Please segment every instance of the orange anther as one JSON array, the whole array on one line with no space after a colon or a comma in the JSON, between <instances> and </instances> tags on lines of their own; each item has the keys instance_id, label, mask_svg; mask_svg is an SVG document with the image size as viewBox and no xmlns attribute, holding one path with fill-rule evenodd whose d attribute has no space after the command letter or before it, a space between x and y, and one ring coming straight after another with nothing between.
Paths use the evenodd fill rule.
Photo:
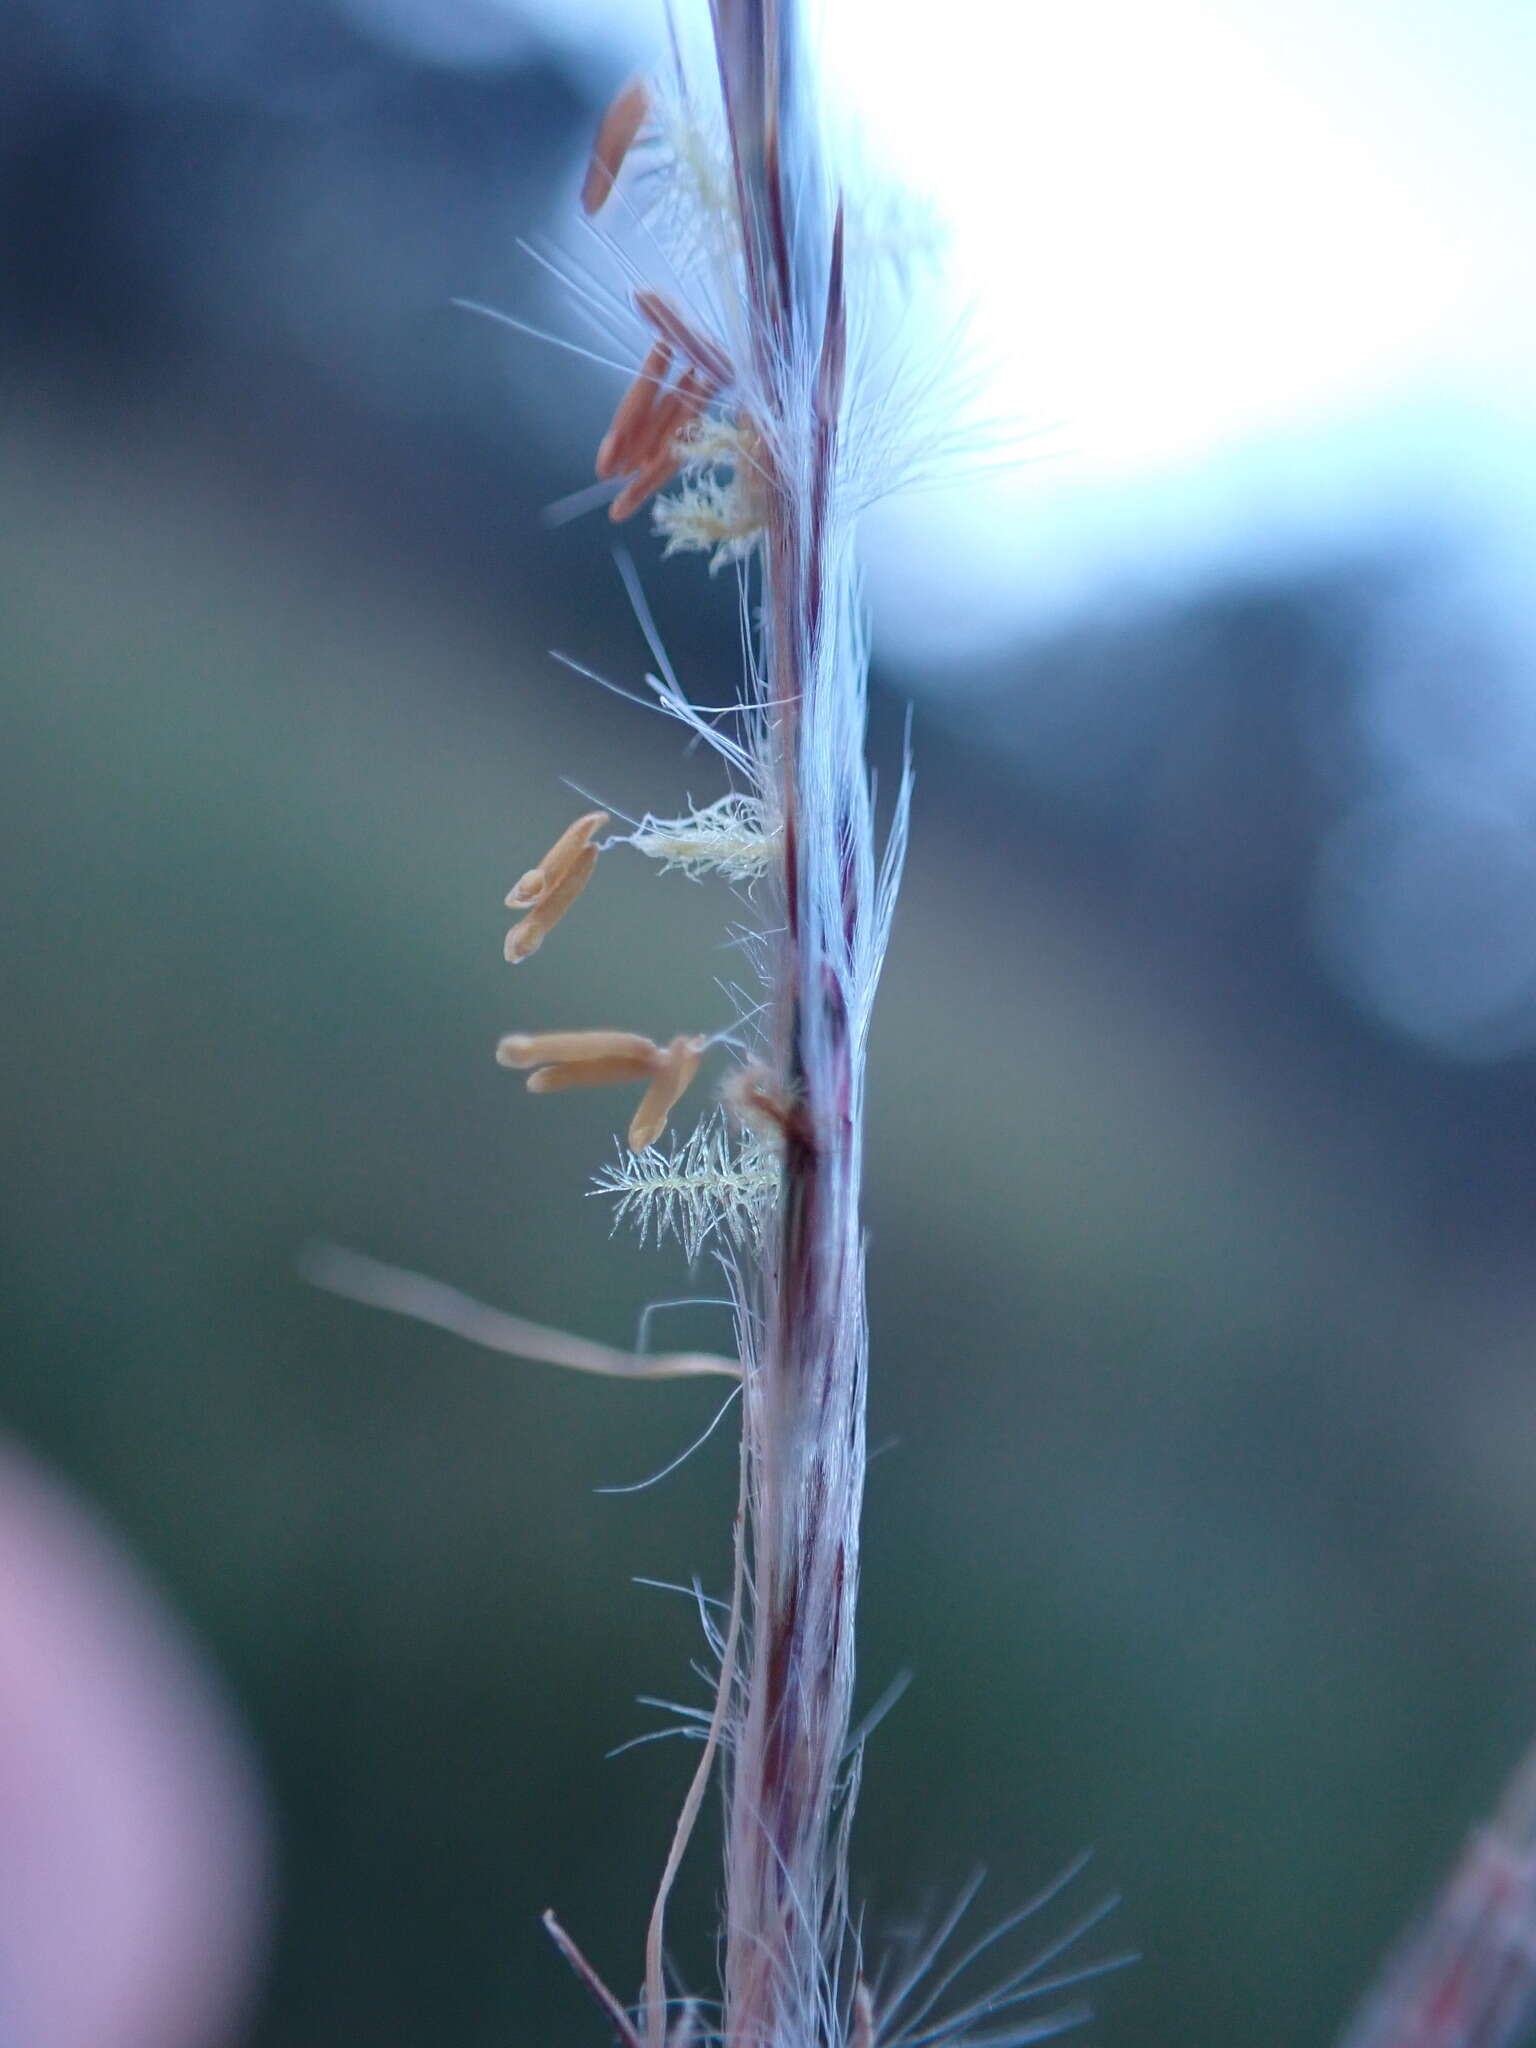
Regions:
<instances>
[{"instance_id":1,"label":"orange anther","mask_svg":"<svg viewBox=\"0 0 1536 2048\"><path fill-rule=\"evenodd\" d=\"M679 442L716 393L716 387L691 367L674 386L661 394L643 417L632 418L621 442L616 442L618 419L598 452L599 474L633 473L610 508L610 518L619 523L628 518L678 473L687 455Z\"/></svg>"},{"instance_id":2,"label":"orange anther","mask_svg":"<svg viewBox=\"0 0 1536 2048\"><path fill-rule=\"evenodd\" d=\"M677 459L669 449L655 457L629 480L609 508L610 519L616 523L626 520L639 510L652 495L663 489L676 473L679 466Z\"/></svg>"},{"instance_id":3,"label":"orange anther","mask_svg":"<svg viewBox=\"0 0 1536 2048\"><path fill-rule=\"evenodd\" d=\"M644 1035L612 1030L578 1030L525 1034L509 1034L500 1040L496 1054L499 1065L516 1069L616 1059L639 1062L648 1070L662 1050Z\"/></svg>"},{"instance_id":4,"label":"orange anther","mask_svg":"<svg viewBox=\"0 0 1536 2048\"><path fill-rule=\"evenodd\" d=\"M594 834L609 822L609 813L595 810L578 818L565 830L538 864L524 873L505 900L508 908L529 909L541 902L566 871L579 852L588 845Z\"/></svg>"},{"instance_id":5,"label":"orange anther","mask_svg":"<svg viewBox=\"0 0 1536 2048\"><path fill-rule=\"evenodd\" d=\"M531 1093L559 1092L574 1088L605 1085L647 1079L652 1071L657 1050L653 1047L650 1053L643 1057L588 1060L540 1067L530 1074L526 1086Z\"/></svg>"},{"instance_id":6,"label":"orange anther","mask_svg":"<svg viewBox=\"0 0 1536 2048\"><path fill-rule=\"evenodd\" d=\"M630 1125L627 1140L630 1151L640 1153L655 1143L664 1130L670 1113L695 1076L708 1040L702 1036L693 1037L677 1036L653 1063L653 1077Z\"/></svg>"},{"instance_id":7,"label":"orange anther","mask_svg":"<svg viewBox=\"0 0 1536 2048\"><path fill-rule=\"evenodd\" d=\"M543 1093L647 1079L648 1085L628 1130L628 1145L633 1152L645 1151L663 1133L669 1114L694 1077L709 1040L704 1036L676 1036L665 1049L639 1034L599 1030L507 1035L497 1045L497 1062L506 1067L531 1070L527 1084L530 1092Z\"/></svg>"},{"instance_id":8,"label":"orange anther","mask_svg":"<svg viewBox=\"0 0 1536 2048\"><path fill-rule=\"evenodd\" d=\"M598 860L598 848L587 845L570 861L558 878L550 883L522 921L508 933L504 949L505 957L510 964L519 964L536 952L549 932L560 920L589 882Z\"/></svg>"},{"instance_id":9,"label":"orange anther","mask_svg":"<svg viewBox=\"0 0 1536 2048\"><path fill-rule=\"evenodd\" d=\"M526 871L505 898L506 907L513 909L527 909L533 907L548 891L548 877L543 866L539 865Z\"/></svg>"},{"instance_id":10,"label":"orange anther","mask_svg":"<svg viewBox=\"0 0 1536 2048\"><path fill-rule=\"evenodd\" d=\"M601 120L581 192L581 202L584 212L590 216L598 211L610 195L623 164L647 117L650 103L648 90L643 79L633 78L625 84L610 103Z\"/></svg>"},{"instance_id":11,"label":"orange anther","mask_svg":"<svg viewBox=\"0 0 1536 2048\"><path fill-rule=\"evenodd\" d=\"M690 419L698 416L704 408L718 394L718 387L705 376L703 372L689 368L680 378L676 387L677 395L686 399L686 411Z\"/></svg>"},{"instance_id":12,"label":"orange anther","mask_svg":"<svg viewBox=\"0 0 1536 2048\"><path fill-rule=\"evenodd\" d=\"M649 351L637 376L622 398L597 452L596 473L601 478L614 477L633 465L629 455L629 448L653 413L672 360L672 350L665 341L657 341Z\"/></svg>"},{"instance_id":13,"label":"orange anther","mask_svg":"<svg viewBox=\"0 0 1536 2048\"><path fill-rule=\"evenodd\" d=\"M635 467L666 452L676 456L675 444L678 436L702 409L703 401L694 384L695 372L689 371L679 383L660 398L649 419L646 443L636 452L639 459Z\"/></svg>"}]
</instances>

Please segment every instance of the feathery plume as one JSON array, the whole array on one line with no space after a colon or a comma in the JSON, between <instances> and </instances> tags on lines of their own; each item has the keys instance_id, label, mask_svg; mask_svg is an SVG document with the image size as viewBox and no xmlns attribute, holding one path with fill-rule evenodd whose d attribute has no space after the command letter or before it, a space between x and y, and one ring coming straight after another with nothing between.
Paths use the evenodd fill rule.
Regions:
<instances>
[{"instance_id":1,"label":"feathery plume","mask_svg":"<svg viewBox=\"0 0 1536 2048\"><path fill-rule=\"evenodd\" d=\"M772 1211L780 1186L780 1162L773 1148L751 1132L735 1134L728 1119L720 1113L702 1120L687 1137L665 1152L654 1146L638 1154L620 1147L616 1161L598 1171L590 1193L613 1198L615 1223L633 1223L642 1241L675 1237L691 1262L717 1236L739 1252L753 1247Z\"/></svg>"}]
</instances>

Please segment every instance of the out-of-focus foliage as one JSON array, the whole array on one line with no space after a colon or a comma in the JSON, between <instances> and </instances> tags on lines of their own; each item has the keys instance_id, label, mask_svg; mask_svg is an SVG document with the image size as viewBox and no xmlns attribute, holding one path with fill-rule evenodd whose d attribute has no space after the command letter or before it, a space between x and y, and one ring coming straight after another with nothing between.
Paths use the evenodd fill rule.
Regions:
<instances>
[{"instance_id":1,"label":"out-of-focus foliage","mask_svg":"<svg viewBox=\"0 0 1536 2048\"><path fill-rule=\"evenodd\" d=\"M734 1471L724 1434L656 1491L595 1498L666 1463L709 1419L710 1389L567 1382L305 1291L294 1262L317 1234L422 1268L538 1318L624 1342L651 1298L717 1292L713 1276L609 1240L584 1182L611 1148L607 1100L529 1101L489 1057L502 1029L607 1023L661 1035L720 1022L727 894L616 856L535 963L503 966L501 893L572 812L564 776L636 815L714 796L662 725L550 664L552 644L629 683L646 661L597 520L545 529L539 506L582 483L583 434L604 415L602 375L448 312L450 292L548 314L512 236L541 226L580 150L587 89L529 50L467 72L431 67L318 6L295 25L256 6L200 11L169 61L172 10L12 10L5 33L26 84L0 163L16 283L4 314L0 825L5 881L4 1421L114 1516L224 1671L264 1758L283 1865L278 1949L252 2041L287 2048L342 2039L475 2048L596 2027L536 1929L550 1903L618 1983L637 1977L639 1931L691 1751L673 1742L602 1756L656 1721L631 1695L700 1696L690 1606L630 1578L723 1581ZM1146 1961L1106 1997L1103 2041L1323 2040L1536 1722L1530 1064L1446 1065L1348 1007L1315 954L1317 862L1338 822L1360 668L1416 563L1384 550L1294 585L1193 592L1025 647L985 689L919 718L919 821L877 1039L871 1105L872 1470L863 1663L870 1700L909 1661L917 1680L871 1747L859 1847L872 1941L987 1861L998 1913L1089 1841ZM694 616L695 582L646 570L675 658L702 697L728 685L735 623ZM1137 719L1042 767L1041 717L1090 697L1111 668ZM718 1310L668 1310L668 1336L723 1343ZM876 751L894 757L902 707L879 702ZM707 1849L688 1879L701 1910L712 1890Z\"/></svg>"}]
</instances>

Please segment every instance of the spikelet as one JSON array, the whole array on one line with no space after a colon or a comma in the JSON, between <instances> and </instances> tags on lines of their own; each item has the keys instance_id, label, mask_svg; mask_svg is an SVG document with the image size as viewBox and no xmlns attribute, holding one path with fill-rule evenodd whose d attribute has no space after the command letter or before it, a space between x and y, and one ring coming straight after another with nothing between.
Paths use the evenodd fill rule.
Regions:
<instances>
[{"instance_id":1,"label":"spikelet","mask_svg":"<svg viewBox=\"0 0 1536 2048\"><path fill-rule=\"evenodd\" d=\"M645 1080L625 1148L593 1185L642 1236L720 1256L736 1310L744 1442L734 1575L715 1703L646 1931L644 1996L635 2018L602 1987L564 1929L551 1929L628 2048L682 2048L698 2018L671 2026L664 1937L667 1900L712 1772L723 1764L728 1805L719 2039L730 2048L879 2048L880 2012L852 1959L845 1858L856 1767L849 1766L867 1348L860 1193L865 1048L905 845L910 776L901 777L882 854L864 748L868 649L852 541L853 516L903 469L888 325L865 288L872 237L849 231L848 201L828 170L797 0L710 0L713 59L691 78L678 51L669 75L623 88L602 122L581 197L621 288L580 293L627 377L595 457L615 521L648 505L664 551L736 571L745 677L724 703L695 703L667 660L632 563L620 569L656 666L646 680L658 708L723 763L730 793L676 817L646 813L626 842L665 869L743 884L754 914L733 933L763 985L728 1035L741 1060L723 1107L665 1147L656 1141L706 1049L703 1037L633 1043L623 1034L513 1036L501 1051L541 1091Z\"/></svg>"},{"instance_id":2,"label":"spikelet","mask_svg":"<svg viewBox=\"0 0 1536 2048\"><path fill-rule=\"evenodd\" d=\"M763 988L726 1033L653 1039L612 1029L507 1033L496 1054L538 1096L619 1084L643 1089L626 1138L591 1187L646 1239L718 1256L735 1310L736 1354L629 1354L505 1315L417 1275L369 1262L327 1260L324 1283L523 1357L633 1380L722 1374L736 1381L743 1427L730 1598L708 1630L719 1682L647 1924L643 1997L632 2009L611 1992L552 1913L543 1924L602 2010L619 2048L998 2048L1043 2039L1078 2008L977 2033L979 2022L1115 1964L1087 1964L1071 1979L1039 1977L1100 1915L1088 1916L1021 1972L942 2019L933 2014L996 1934L947 1959L958 1911L897 1979L865 1978L858 1922L848 1903L847 1853L865 1726L851 1730L867 1365L861 1190L864 1069L869 1027L905 851L911 775L904 767L881 852L864 749L868 647L852 541L854 515L943 445L914 424L874 279L903 269L829 170L798 0L708 0L713 57L691 80L674 23L671 74L624 84L602 119L579 198L621 284L588 273L570 282L628 378L594 458L615 521L651 504L664 555L704 553L710 573L735 568L745 675L723 704L695 703L673 670L628 557L619 569L656 666L645 678L656 707L719 757L731 791L676 818L646 813L626 841L665 869L744 885L756 916L731 930ZM668 1991L666 1905L715 1770L726 1801L720 2000L702 2003ZM508 961L527 962L593 877L607 812L578 817L506 896L523 917L505 941ZM710 1046L723 1041L740 1056L717 1107L668 1147L658 1142Z\"/></svg>"},{"instance_id":3,"label":"spikelet","mask_svg":"<svg viewBox=\"0 0 1536 2048\"><path fill-rule=\"evenodd\" d=\"M677 1236L692 1257L709 1244L725 1257L738 1307L752 1574L737 1555L737 1592L715 1716L652 1910L639 2040L661 2048L667 2036L663 1928L666 1900L716 1751L729 1756L723 2038L753 2048L838 2048L870 2015L835 1988L846 1917L847 1750L863 1465L866 1340L859 1200L864 1049L903 849L908 785L903 778L884 858L878 859L864 741L867 648L851 540L851 516L870 493L872 437L857 425L872 337L865 307L849 320L846 203L827 179L793 0L712 0L718 115L680 70L648 92L645 159L597 218L630 287L612 339L635 367L599 450L598 469L620 485L610 511L623 519L649 500L664 548L738 570L747 676L740 710L706 711L683 696L631 575L630 594L657 661L656 700L725 761L735 792L678 819L647 815L629 841L663 866L759 886L760 928L742 936L765 997L737 1035L757 1110L744 1132L718 1113L670 1151L645 1150L600 1174L598 1185L645 1234ZM634 109L626 103L603 123L596 185L619 174ZM796 1729L792 1758L779 1754L782 1727Z\"/></svg>"}]
</instances>

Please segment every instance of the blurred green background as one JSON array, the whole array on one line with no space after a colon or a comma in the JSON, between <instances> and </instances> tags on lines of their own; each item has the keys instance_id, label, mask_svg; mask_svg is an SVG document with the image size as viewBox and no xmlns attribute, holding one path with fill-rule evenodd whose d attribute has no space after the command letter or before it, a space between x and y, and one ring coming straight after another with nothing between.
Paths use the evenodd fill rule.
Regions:
<instances>
[{"instance_id":1,"label":"blurred green background","mask_svg":"<svg viewBox=\"0 0 1536 2048\"><path fill-rule=\"evenodd\" d=\"M471 72L415 61L335 13L247 10L242 63L196 63L151 9L96 63L25 4L5 34L27 62L2 165L16 288L0 319L0 841L4 862L3 1423L101 1507L219 1668L260 1754L278 1846L278 1914L250 2044L499 2044L601 2036L537 1924L549 1904L625 1990L692 1751L670 1742L604 1755L657 1720L635 1694L702 1698L691 1607L635 1576L724 1586L735 1473L728 1430L655 1490L600 1498L673 1458L714 1410L709 1386L620 1387L517 1365L305 1288L295 1261L316 1236L402 1262L538 1319L625 1344L649 1300L718 1291L713 1274L616 1238L585 1186L613 1144L609 1099L531 1102L489 1056L501 1030L606 1023L662 1034L718 1023L729 895L617 859L533 966L502 964L503 891L573 813L566 777L627 812L715 794L664 726L550 662L554 646L627 683L646 663L600 517L551 528L539 508L582 483L607 384L446 308L452 292L546 312L511 239L563 207L609 72L537 38ZM915 1681L871 1746L854 1863L870 1936L938 1907L980 1861L999 1915L1086 1845L1142 1963L1103 1993L1100 2041L1324 2042L1536 1727L1536 1300L1530 1258L1536 1111L1529 1055L1457 1062L1398 1038L1340 996L1312 950L1308 880L1350 757L1355 682L1381 620L1428 572L1400 534L1350 559L1172 592L1036 633L959 698L919 704L914 848L875 1039L870 1138L872 1442L861 1665L866 1702L909 1664ZM1139 689L1139 727L1090 781L1037 773L1017 705L1053 701L1112 667ZM703 697L731 684L730 595L639 540L673 659ZM715 1881L706 1843L676 1913L678 1961L708 1980ZM658 1337L724 1346L720 1310L668 1310ZM877 690L873 752L895 759L904 698Z\"/></svg>"}]
</instances>

